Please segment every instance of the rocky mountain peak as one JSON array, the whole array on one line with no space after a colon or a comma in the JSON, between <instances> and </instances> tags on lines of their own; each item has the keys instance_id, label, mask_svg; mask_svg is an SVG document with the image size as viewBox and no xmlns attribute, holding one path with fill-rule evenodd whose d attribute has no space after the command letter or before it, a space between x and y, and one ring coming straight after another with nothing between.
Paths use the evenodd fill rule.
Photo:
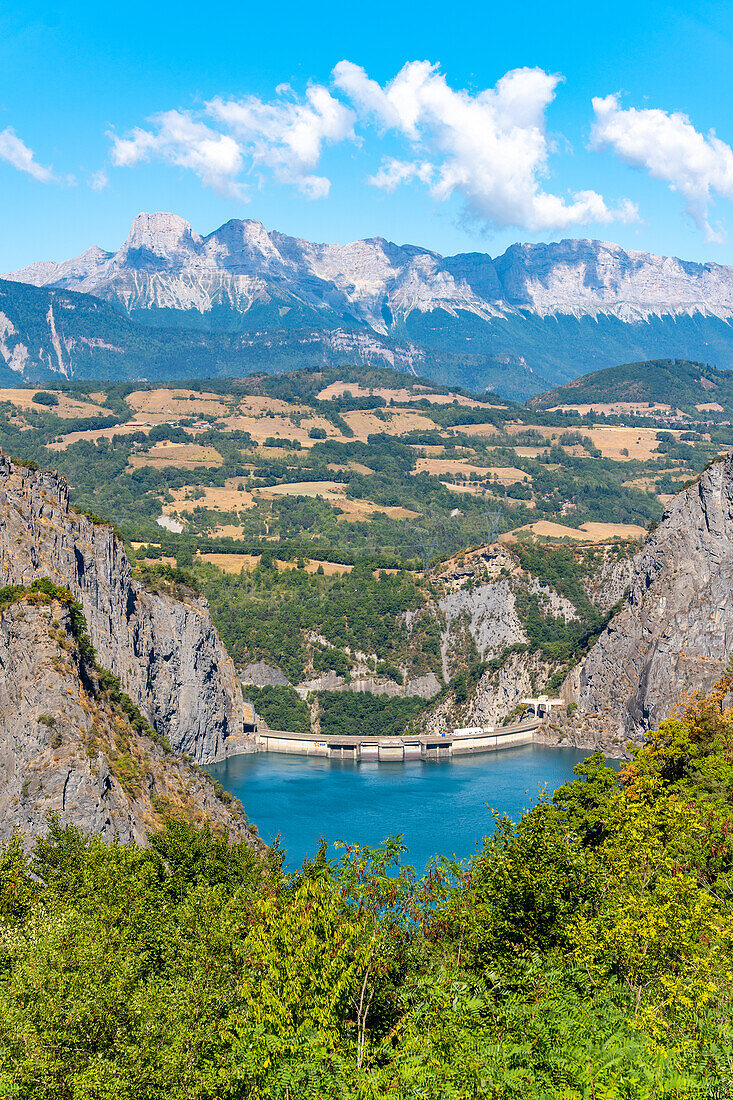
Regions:
<instances>
[{"instance_id":1,"label":"rocky mountain peak","mask_svg":"<svg viewBox=\"0 0 733 1100\"><path fill-rule=\"evenodd\" d=\"M192 231L191 225L183 218L173 213L159 212L150 213L140 212L133 221L129 233L120 251L123 255L142 250L164 259L177 257L182 254L198 251L202 243L202 238Z\"/></svg>"},{"instance_id":2,"label":"rocky mountain peak","mask_svg":"<svg viewBox=\"0 0 733 1100\"><path fill-rule=\"evenodd\" d=\"M277 239L280 235L268 232L262 223L253 219L231 219L206 237L204 243L206 254L210 264L232 273L262 274L283 268L283 256Z\"/></svg>"},{"instance_id":3,"label":"rocky mountain peak","mask_svg":"<svg viewBox=\"0 0 733 1100\"><path fill-rule=\"evenodd\" d=\"M180 216L166 212L140 213L134 220L126 241L115 254L94 248L63 264L37 263L6 276L13 280L82 291L122 301L128 310L165 308L205 314L221 304L244 316L255 302L306 302L318 311L385 331L384 316L391 316L397 325L413 312L471 313L484 319L525 309L541 316L613 314L623 321L648 319L652 315L702 311L726 320L733 315L733 268L695 263L626 249L612 242L577 239L512 245L499 258L476 252L446 257L414 245L396 245L377 236L344 244L314 243L267 229L256 219L232 219L203 238Z\"/></svg>"},{"instance_id":4,"label":"rocky mountain peak","mask_svg":"<svg viewBox=\"0 0 733 1100\"><path fill-rule=\"evenodd\" d=\"M271 230L255 219L232 219L202 238L182 217L166 212L142 212L135 219L125 242L113 254L95 247L64 263L40 262L4 277L11 281L80 292L119 305L138 323L146 312L145 328L159 332L166 377L189 371L190 338L182 330L207 333L206 362L227 360L237 374L225 335L248 334L236 347L237 357L261 364L264 355L277 367L275 348L295 343L304 362L384 363L410 370L432 371L436 380L489 388L499 383L505 396L525 397L589 371L660 356L710 361L723 369L733 364L733 267L696 263L624 249L615 243L585 239L512 245L498 259L478 251L446 257L416 245L398 245L377 236L345 243L316 243ZM90 303L71 303L60 330L56 316L26 295L18 292L11 312L3 310L11 340L0 343L0 373L18 372L29 379L62 368L71 375L93 370L88 360L103 358L116 342L103 333L72 332L74 307L92 315ZM148 377L153 366L144 352L133 377ZM126 368L104 363L114 377L127 377ZM187 351L170 355L168 345L184 343ZM145 348L147 341L130 334L130 341Z\"/></svg>"}]
</instances>

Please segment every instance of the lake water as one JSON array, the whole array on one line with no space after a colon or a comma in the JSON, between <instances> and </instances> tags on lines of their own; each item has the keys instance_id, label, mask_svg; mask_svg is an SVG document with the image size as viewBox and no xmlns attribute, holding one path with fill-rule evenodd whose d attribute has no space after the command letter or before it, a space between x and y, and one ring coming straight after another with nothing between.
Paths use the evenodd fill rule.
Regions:
<instances>
[{"instance_id":1,"label":"lake water","mask_svg":"<svg viewBox=\"0 0 733 1100\"><path fill-rule=\"evenodd\" d=\"M437 761L378 762L341 762L322 758L269 753L241 755L206 769L241 801L250 820L257 825L261 838L269 842L279 835L287 854L287 867L293 869L315 853L320 838L376 845L386 836L402 833L409 850L405 860L422 873L428 860L437 853L463 858L472 854L483 837L494 830L489 806L516 819L537 800L542 788L552 791L573 777L573 766L589 754L585 751L531 745L519 748Z\"/></svg>"}]
</instances>

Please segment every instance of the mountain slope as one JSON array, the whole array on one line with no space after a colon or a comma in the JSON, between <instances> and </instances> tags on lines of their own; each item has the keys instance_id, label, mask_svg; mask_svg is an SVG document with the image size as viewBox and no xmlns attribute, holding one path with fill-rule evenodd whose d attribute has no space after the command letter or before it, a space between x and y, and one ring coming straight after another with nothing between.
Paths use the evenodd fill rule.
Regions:
<instances>
[{"instance_id":1,"label":"mountain slope","mask_svg":"<svg viewBox=\"0 0 733 1100\"><path fill-rule=\"evenodd\" d=\"M129 317L117 302L107 302L89 294L31 286L20 282L0 280L0 384L15 386L19 381L44 382L60 375L67 378L162 381L184 377L241 376L257 370L282 370L304 366L325 366L339 363L388 365L407 370L422 360L422 353L409 347L396 349L390 341L371 332L315 327L283 327L278 317L250 314L263 328L253 333L211 332L185 327L194 317L190 312L158 311L153 317L163 324L158 328Z\"/></svg>"},{"instance_id":2,"label":"mountain slope","mask_svg":"<svg viewBox=\"0 0 733 1100\"><path fill-rule=\"evenodd\" d=\"M182 601L169 595L149 593L133 578L129 562L111 527L96 524L69 508L67 483L55 473L41 473L12 463L0 453L0 582L4 585L28 585L38 577L47 577L70 591L82 604L93 644L104 667L113 672L159 734L167 738L176 750L188 753L199 763L219 759L242 746L242 692L232 664L213 627L206 602L184 592Z\"/></svg>"},{"instance_id":3,"label":"mountain slope","mask_svg":"<svg viewBox=\"0 0 733 1100\"><path fill-rule=\"evenodd\" d=\"M719 370L706 364L677 359L660 359L633 363L591 373L548 392L532 398L529 403L534 408L551 408L562 405L606 404L611 402L667 404L674 408L693 409L697 406L720 406L719 411L733 412L733 372Z\"/></svg>"},{"instance_id":4,"label":"mountain slope","mask_svg":"<svg viewBox=\"0 0 733 1100\"><path fill-rule=\"evenodd\" d=\"M62 824L72 823L103 838L144 843L148 832L160 828L168 813L197 823L206 822L235 836L249 838L246 819L238 807L221 801L212 782L148 735L144 726L131 720L84 651L72 612L64 597L27 590L10 594L4 589L0 623L0 839L6 839L18 828L27 838L45 834L48 813L57 813Z\"/></svg>"},{"instance_id":5,"label":"mountain slope","mask_svg":"<svg viewBox=\"0 0 733 1100\"><path fill-rule=\"evenodd\" d=\"M117 377L236 374L260 365L282 370L299 351L302 365L324 362L379 362L412 369L439 381L500 390L510 397L526 396L595 368L661 355L712 360L720 367L733 366L733 268L712 264L695 264L587 240L568 240L546 245L512 245L498 260L478 252L446 257L416 246L397 246L378 237L343 245L316 244L267 230L258 222L232 220L203 238L176 214L138 214L122 247L111 253L95 246L61 265L45 260L5 276L11 282L94 296L122 308L114 317L104 316L120 338L122 317L155 329L148 348L135 325L124 332L123 348L115 360L90 352L89 343L72 333L67 368L60 366L56 338L35 319L35 339L27 338L30 324L24 318L33 301L15 302L15 314L8 313L0 296L0 354L8 367L30 377L33 370L60 370L100 378L105 368ZM187 346L194 352L188 371L180 370ZM91 311L90 298L74 300L74 309ZM159 343L161 332L174 329L168 345ZM0 294L10 299L10 291L0 283ZM45 298L45 318L53 299Z\"/></svg>"},{"instance_id":6,"label":"mountain slope","mask_svg":"<svg viewBox=\"0 0 733 1100\"><path fill-rule=\"evenodd\" d=\"M733 649L733 451L702 474L699 481L673 498L658 528L636 558L629 593L620 612L614 617L571 680L578 707L576 726L584 740L637 740L671 713L686 691L708 690L725 669Z\"/></svg>"}]
</instances>

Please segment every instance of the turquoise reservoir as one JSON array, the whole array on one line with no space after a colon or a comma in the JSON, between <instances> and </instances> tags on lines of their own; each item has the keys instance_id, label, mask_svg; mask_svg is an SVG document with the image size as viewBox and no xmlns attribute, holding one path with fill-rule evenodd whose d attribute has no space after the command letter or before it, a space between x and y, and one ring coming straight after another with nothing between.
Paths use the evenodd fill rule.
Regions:
<instances>
[{"instance_id":1,"label":"turquoise reservoir","mask_svg":"<svg viewBox=\"0 0 733 1100\"><path fill-rule=\"evenodd\" d=\"M485 836L494 830L490 807L515 819L535 803L543 789L550 793L573 777L573 766L589 754L585 751L531 745L504 751L433 761L343 763L322 758L263 753L238 756L206 769L240 800L264 840L269 842L279 835L286 851L288 869L297 869L305 856L315 854L320 837L376 846L385 836L402 833L409 850L405 860L422 873L428 860L437 853L464 858L472 854Z\"/></svg>"}]
</instances>

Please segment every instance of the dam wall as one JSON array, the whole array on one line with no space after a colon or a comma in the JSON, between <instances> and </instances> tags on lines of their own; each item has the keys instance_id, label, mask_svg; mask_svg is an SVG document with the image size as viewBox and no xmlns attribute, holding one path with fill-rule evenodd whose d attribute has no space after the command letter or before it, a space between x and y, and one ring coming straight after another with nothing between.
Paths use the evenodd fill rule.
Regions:
<instances>
[{"instance_id":1,"label":"dam wall","mask_svg":"<svg viewBox=\"0 0 733 1100\"><path fill-rule=\"evenodd\" d=\"M535 739L535 731L541 726L541 721L534 719L514 725L498 728L461 730L445 736L428 735L372 737L315 735L273 730L260 727L255 736L255 748L260 751L363 761L403 761L413 759L438 759L456 756L496 751L531 744Z\"/></svg>"}]
</instances>

